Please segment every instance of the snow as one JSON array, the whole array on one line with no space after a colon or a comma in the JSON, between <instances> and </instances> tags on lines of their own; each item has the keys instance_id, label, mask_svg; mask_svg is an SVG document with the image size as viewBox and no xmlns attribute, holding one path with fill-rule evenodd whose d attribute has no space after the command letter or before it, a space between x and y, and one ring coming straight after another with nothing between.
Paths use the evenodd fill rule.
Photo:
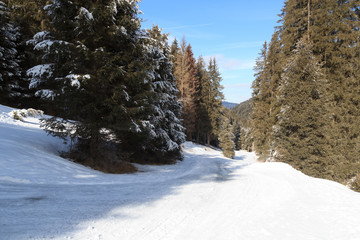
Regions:
<instances>
[{"instance_id":1,"label":"snow","mask_svg":"<svg viewBox=\"0 0 360 240\"><path fill-rule=\"evenodd\" d=\"M30 78L30 82L29 87L30 89L35 88L41 83L41 78L43 78L45 76L52 76L52 73L54 64L41 64L33 67L28 70L27 69L27 74Z\"/></svg>"},{"instance_id":2,"label":"snow","mask_svg":"<svg viewBox=\"0 0 360 240\"><path fill-rule=\"evenodd\" d=\"M41 51L50 51L51 46L56 42L53 40L45 39L47 40L44 40L38 43L34 46L34 50Z\"/></svg>"},{"instance_id":3,"label":"snow","mask_svg":"<svg viewBox=\"0 0 360 240\"><path fill-rule=\"evenodd\" d=\"M43 99L49 98L53 99L55 96L55 95L54 91L53 91L49 89L41 89L43 90L39 90L35 92L35 96L38 97L42 98Z\"/></svg>"},{"instance_id":4,"label":"snow","mask_svg":"<svg viewBox=\"0 0 360 240\"><path fill-rule=\"evenodd\" d=\"M84 17L88 20L94 20L94 18L92 14L93 13L90 13L86 8L82 7L81 7L79 11L79 15L84 16L86 16Z\"/></svg>"},{"instance_id":5,"label":"snow","mask_svg":"<svg viewBox=\"0 0 360 240\"><path fill-rule=\"evenodd\" d=\"M152 240L193 239L251 239L258 240L269 239L280 240L284 239L307 240L319 239L354 240L360 237L360 195L335 182L308 177L283 163L257 163L254 154L243 151L236 152L235 160L225 159L219 151L187 142L183 145L185 156L184 160L174 165L162 166L138 166L140 171L135 174L118 175L101 173L58 157L58 152L68 149L62 140L49 136L39 128L39 117L28 117L21 121L14 120L11 113L14 109L0 105L0 239L142 239Z\"/></svg>"},{"instance_id":6,"label":"snow","mask_svg":"<svg viewBox=\"0 0 360 240\"><path fill-rule=\"evenodd\" d=\"M66 78L70 80L70 82L71 86L76 87L79 89L81 85L80 81L78 80L89 80L91 78L89 74L81 74L83 75L77 74L69 74L71 75L67 75Z\"/></svg>"}]
</instances>

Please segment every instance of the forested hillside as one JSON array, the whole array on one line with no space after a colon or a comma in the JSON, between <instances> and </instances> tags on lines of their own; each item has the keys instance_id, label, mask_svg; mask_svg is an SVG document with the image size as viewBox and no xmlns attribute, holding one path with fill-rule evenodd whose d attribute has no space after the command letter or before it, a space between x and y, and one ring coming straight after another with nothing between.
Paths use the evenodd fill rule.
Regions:
<instances>
[{"instance_id":1,"label":"forested hillside","mask_svg":"<svg viewBox=\"0 0 360 240\"><path fill-rule=\"evenodd\" d=\"M256 73L253 85L253 108L252 119L255 150L260 157L267 160L283 161L312 176L335 180L359 190L360 172L360 70L360 39L360 2L355 0L344 1L296 0L287 0L282 11L280 25L276 28L270 43L265 43L256 64Z\"/></svg>"},{"instance_id":2,"label":"forested hillside","mask_svg":"<svg viewBox=\"0 0 360 240\"><path fill-rule=\"evenodd\" d=\"M228 113L234 127L234 131L236 147L237 150L246 150L250 152L253 151L253 147L252 126L251 122L252 104L252 99L248 99L250 100L245 101L230 109Z\"/></svg>"},{"instance_id":3,"label":"forested hillside","mask_svg":"<svg viewBox=\"0 0 360 240\"><path fill-rule=\"evenodd\" d=\"M230 123L221 104L224 98L222 93L221 78L216 59L212 59L207 63L200 57L196 60L191 46L183 39L180 46L176 40L170 45L166 36L158 25L146 30L142 28L138 1L113 0L101 1L73 1L63 0L41 1L15 1L0 1L0 56L2 60L0 67L0 103L15 107L30 107L42 110L55 117L43 120L42 127L50 134L62 138L71 144L72 148L62 156L101 170L113 172L135 171L130 162L166 164L182 159L181 146L185 139L223 148L225 156L234 157L234 138Z\"/></svg>"},{"instance_id":4,"label":"forested hillside","mask_svg":"<svg viewBox=\"0 0 360 240\"><path fill-rule=\"evenodd\" d=\"M231 109L237 106L238 104L230 102L224 101L222 103L224 107L229 108L227 109Z\"/></svg>"}]
</instances>

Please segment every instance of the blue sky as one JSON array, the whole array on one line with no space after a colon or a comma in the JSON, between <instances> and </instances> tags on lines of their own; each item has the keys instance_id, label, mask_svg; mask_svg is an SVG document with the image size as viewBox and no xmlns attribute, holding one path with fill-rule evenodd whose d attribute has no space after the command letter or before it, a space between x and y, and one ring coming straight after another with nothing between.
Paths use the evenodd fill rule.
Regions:
<instances>
[{"instance_id":1,"label":"blue sky","mask_svg":"<svg viewBox=\"0 0 360 240\"><path fill-rule=\"evenodd\" d=\"M214 56L218 61L223 81L225 100L232 102L239 103L248 99L251 97L251 83L254 79L253 75L254 73L253 68L256 59L264 42L270 40L279 19L279 15L284 4L284 0L226 0L222 1L200 0L143 0L138 6L143 13L140 17L144 20L143 27L148 28L155 24L162 28L164 33L169 33L171 42L176 37L179 41L185 36L186 41L192 45L193 51L196 58L201 54L206 60Z\"/></svg>"}]
</instances>

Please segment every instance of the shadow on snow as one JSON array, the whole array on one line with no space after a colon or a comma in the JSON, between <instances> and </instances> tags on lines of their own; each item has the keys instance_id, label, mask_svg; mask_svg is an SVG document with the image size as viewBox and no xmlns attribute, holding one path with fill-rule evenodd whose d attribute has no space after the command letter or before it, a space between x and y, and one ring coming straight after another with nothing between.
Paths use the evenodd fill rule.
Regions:
<instances>
[{"instance_id":1,"label":"shadow on snow","mask_svg":"<svg viewBox=\"0 0 360 240\"><path fill-rule=\"evenodd\" d=\"M158 181L121 183L87 185L35 184L18 184L14 183L8 184L0 183L0 236L5 236L9 239L50 238L63 237L83 229L81 223L98 220L104 217L114 217L133 218L123 213L126 208L131 207L150 204L166 196L177 194L177 190L181 186L194 183L211 182L218 182L231 181L236 170L248 164L231 164L231 162L244 160L246 156L240 156L232 160L225 160L216 156L186 153L186 160L175 165L163 167L169 176L173 175L170 171L177 171L174 177L164 178L160 176ZM182 164L190 164L184 168L184 172L179 174L177 167ZM138 174L139 178L144 174L157 174L157 169L151 172ZM110 213L117 208L116 215Z\"/></svg>"}]
</instances>

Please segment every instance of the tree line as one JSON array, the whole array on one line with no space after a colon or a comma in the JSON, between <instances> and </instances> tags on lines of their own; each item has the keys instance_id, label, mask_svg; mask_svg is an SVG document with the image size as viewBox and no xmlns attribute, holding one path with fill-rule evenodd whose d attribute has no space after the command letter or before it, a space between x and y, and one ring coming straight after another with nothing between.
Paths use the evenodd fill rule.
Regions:
<instances>
[{"instance_id":1,"label":"tree line","mask_svg":"<svg viewBox=\"0 0 360 240\"><path fill-rule=\"evenodd\" d=\"M65 155L80 163L85 163L95 168L111 171L117 167L131 172L132 167L124 162L154 163L158 164L171 163L182 158L181 145L186 139L222 147L226 156L234 157L234 144L230 123L221 104L224 97L221 92L221 78L216 60L212 58L208 64L200 57L197 62L194 58L191 47L183 41L179 47L176 40L170 47L167 37L158 26L146 30L141 28L138 5L140 1L110 0L103 1L33 0L26 1L14 0L2 0L0 4L0 56L3 61L0 66L0 100L2 104L18 107L37 107L56 117L42 120L42 127L50 134L70 140L72 148Z\"/></svg>"},{"instance_id":2,"label":"tree line","mask_svg":"<svg viewBox=\"0 0 360 240\"><path fill-rule=\"evenodd\" d=\"M235 155L234 151L235 147L233 129L227 110L222 104L224 97L222 91L221 80L222 80L215 57L210 59L207 65L201 55L197 60L194 57L191 45L186 43L184 37L180 43L175 39L171 46L171 50L173 58L174 75L177 80L177 86L179 90L179 100L183 106L183 110L182 114L183 122L186 132L187 140L199 143L221 147L225 156L231 158Z\"/></svg>"},{"instance_id":3,"label":"tree line","mask_svg":"<svg viewBox=\"0 0 360 240\"><path fill-rule=\"evenodd\" d=\"M287 0L282 10L280 24L275 30L270 42L264 44L255 68L255 79L252 86L253 92L252 134L255 150L261 159L286 162L309 175L334 180L350 186L354 189L360 189L360 88L360 2L355 0L346 0L342 1L332 0L327 1L315 0Z\"/></svg>"}]
</instances>

